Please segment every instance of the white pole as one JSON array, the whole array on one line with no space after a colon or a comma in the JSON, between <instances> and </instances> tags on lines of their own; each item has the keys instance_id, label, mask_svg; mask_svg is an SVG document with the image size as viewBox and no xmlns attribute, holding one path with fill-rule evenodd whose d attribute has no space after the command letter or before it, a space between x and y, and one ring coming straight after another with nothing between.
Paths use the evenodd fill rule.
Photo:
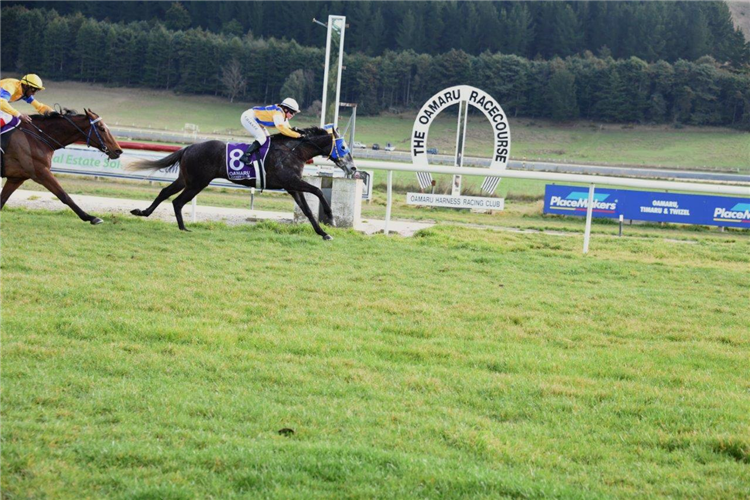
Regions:
<instances>
[{"instance_id":1,"label":"white pole","mask_svg":"<svg viewBox=\"0 0 750 500\"><path fill-rule=\"evenodd\" d=\"M321 129L325 125L325 121L327 100L328 80L330 59L331 39L332 24L331 15L329 18L327 28L327 34L325 62L324 71L323 86L322 105L320 125Z\"/></svg>"},{"instance_id":2,"label":"white pole","mask_svg":"<svg viewBox=\"0 0 750 500\"><path fill-rule=\"evenodd\" d=\"M583 254L587 254L589 245L591 225L593 209L594 201L594 195L595 185L592 183L590 186L589 190L585 230L583 250Z\"/></svg>"},{"instance_id":3,"label":"white pole","mask_svg":"<svg viewBox=\"0 0 750 500\"><path fill-rule=\"evenodd\" d=\"M340 18L340 34L337 78L334 113L334 118L333 123L335 127L338 127L339 106L340 98L341 76L343 63L344 45L344 40L346 24L346 18L342 16Z\"/></svg>"},{"instance_id":4,"label":"white pole","mask_svg":"<svg viewBox=\"0 0 750 500\"><path fill-rule=\"evenodd\" d=\"M192 199L192 212L191 216L192 218L192 222L195 223L196 221L196 214L197 200L197 196Z\"/></svg>"},{"instance_id":5,"label":"white pole","mask_svg":"<svg viewBox=\"0 0 750 500\"><path fill-rule=\"evenodd\" d=\"M392 193L392 179L393 171L388 170L387 187L387 199L386 214L384 230L384 234L387 235L389 234L389 224L391 215Z\"/></svg>"},{"instance_id":6,"label":"white pole","mask_svg":"<svg viewBox=\"0 0 750 500\"><path fill-rule=\"evenodd\" d=\"M464 147L466 130L467 126L466 122L468 114L468 101L460 101L459 106L456 141L456 149L454 161L454 165L457 167L462 167L463 163ZM451 191L451 196L460 196L462 178L461 175L454 175Z\"/></svg>"}]
</instances>

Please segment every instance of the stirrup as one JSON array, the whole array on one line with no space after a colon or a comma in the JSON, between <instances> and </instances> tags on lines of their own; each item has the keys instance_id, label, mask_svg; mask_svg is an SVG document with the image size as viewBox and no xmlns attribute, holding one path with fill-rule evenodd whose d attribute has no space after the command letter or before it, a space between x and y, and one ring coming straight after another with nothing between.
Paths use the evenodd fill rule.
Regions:
<instances>
[{"instance_id":1,"label":"stirrup","mask_svg":"<svg viewBox=\"0 0 750 500\"><path fill-rule=\"evenodd\" d=\"M252 155L262 147L257 140L251 144L243 155L239 160L244 163L249 163Z\"/></svg>"}]
</instances>

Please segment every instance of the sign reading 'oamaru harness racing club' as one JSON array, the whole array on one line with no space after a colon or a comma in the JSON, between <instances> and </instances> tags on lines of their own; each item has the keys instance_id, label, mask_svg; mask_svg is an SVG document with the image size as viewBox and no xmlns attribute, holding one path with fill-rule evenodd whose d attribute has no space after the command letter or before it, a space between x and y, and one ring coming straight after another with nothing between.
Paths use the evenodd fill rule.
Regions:
<instances>
[{"instance_id":1,"label":"sign reading 'oamaru harness racing club'","mask_svg":"<svg viewBox=\"0 0 750 500\"><path fill-rule=\"evenodd\" d=\"M510 154L511 141L510 128L506 115L499 103L488 94L480 89L466 85L460 85L448 88L436 94L424 104L420 110L414 123L411 140L411 154L413 164L419 166L428 166L427 145L429 128L437 115L450 106L460 104L458 113L466 113L468 104L480 110L491 124L494 141L493 154L491 159L489 171L501 171L506 169ZM494 192L500 180L500 177L487 177L482 185L482 191L486 193ZM460 129L457 140L459 145L457 153L457 165L461 166L463 154L463 141ZM423 189L429 185L429 180L424 185L425 180L431 178L428 174L418 176Z\"/></svg>"}]
</instances>

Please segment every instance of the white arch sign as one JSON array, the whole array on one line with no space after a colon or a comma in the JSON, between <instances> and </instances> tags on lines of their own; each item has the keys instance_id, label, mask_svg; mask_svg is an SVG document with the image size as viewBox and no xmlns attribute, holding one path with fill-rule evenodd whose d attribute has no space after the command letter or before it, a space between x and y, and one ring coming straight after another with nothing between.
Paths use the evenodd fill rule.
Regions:
<instances>
[{"instance_id":1,"label":"white arch sign","mask_svg":"<svg viewBox=\"0 0 750 500\"><path fill-rule=\"evenodd\" d=\"M491 124L494 141L493 154L489 169L493 171L501 171L506 169L510 154L511 141L510 128L506 115L499 103L488 94L480 89L466 85L460 85L445 89L435 95L425 103L418 113L414 123L411 139L411 149L412 163L417 166L428 166L427 153L427 140L430 126L437 115L448 107L456 104L465 103L459 108L465 111L469 105L479 109ZM481 189L486 192L494 192L500 178L486 178ZM420 177L420 184L424 190L427 186L421 184L425 178Z\"/></svg>"}]
</instances>

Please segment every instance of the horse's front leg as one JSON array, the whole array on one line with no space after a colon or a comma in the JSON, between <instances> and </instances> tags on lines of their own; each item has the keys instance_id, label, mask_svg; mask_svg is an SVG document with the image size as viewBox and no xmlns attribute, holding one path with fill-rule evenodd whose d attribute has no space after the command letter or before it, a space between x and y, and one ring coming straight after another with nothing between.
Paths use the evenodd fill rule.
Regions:
<instances>
[{"instance_id":1,"label":"horse's front leg","mask_svg":"<svg viewBox=\"0 0 750 500\"><path fill-rule=\"evenodd\" d=\"M299 192L306 192L315 195L319 200L323 208L326 217L331 221L331 225L335 226L334 220L331 207L320 188L317 187L299 178L293 178L288 180L284 187L287 191L291 190Z\"/></svg>"},{"instance_id":2,"label":"horse's front leg","mask_svg":"<svg viewBox=\"0 0 750 500\"><path fill-rule=\"evenodd\" d=\"M295 191L287 190L301 209L307 218L308 218L316 233L321 236L325 240L329 240L334 239L322 229L314 217L312 211L309 206L303 194L299 192Z\"/></svg>"},{"instance_id":3,"label":"horse's front leg","mask_svg":"<svg viewBox=\"0 0 750 500\"><path fill-rule=\"evenodd\" d=\"M79 207L65 191L49 170L44 167L34 180L46 188L60 199L63 203L67 205L84 221L90 222L93 226L102 223L102 219L88 214Z\"/></svg>"}]
</instances>

